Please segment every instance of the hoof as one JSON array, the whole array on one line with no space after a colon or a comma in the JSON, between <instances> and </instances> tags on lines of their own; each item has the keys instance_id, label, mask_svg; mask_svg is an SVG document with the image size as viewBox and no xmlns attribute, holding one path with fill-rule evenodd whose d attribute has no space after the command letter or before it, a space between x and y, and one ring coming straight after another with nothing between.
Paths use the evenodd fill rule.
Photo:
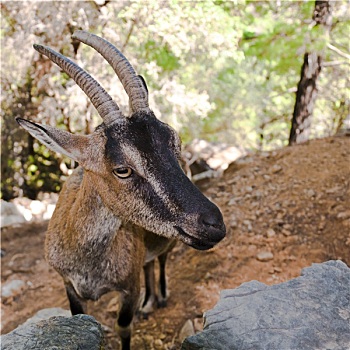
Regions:
<instances>
[{"instance_id":1,"label":"hoof","mask_svg":"<svg viewBox=\"0 0 350 350\"><path fill-rule=\"evenodd\" d=\"M148 320L149 318L150 312L146 312L141 310L138 310L136 313L136 317L140 320Z\"/></svg>"},{"instance_id":2,"label":"hoof","mask_svg":"<svg viewBox=\"0 0 350 350\"><path fill-rule=\"evenodd\" d=\"M167 300L165 299L161 300L158 300L157 303L157 307L160 308L165 308L167 305Z\"/></svg>"}]
</instances>

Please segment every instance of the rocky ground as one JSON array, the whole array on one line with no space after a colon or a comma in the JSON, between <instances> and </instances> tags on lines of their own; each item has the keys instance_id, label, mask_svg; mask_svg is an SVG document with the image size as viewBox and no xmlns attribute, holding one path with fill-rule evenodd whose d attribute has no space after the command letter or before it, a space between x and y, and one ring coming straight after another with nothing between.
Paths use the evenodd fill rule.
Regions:
<instances>
[{"instance_id":1,"label":"rocky ground","mask_svg":"<svg viewBox=\"0 0 350 350\"><path fill-rule=\"evenodd\" d=\"M218 300L220 290L235 287L246 281L257 280L269 284L275 284L299 276L302 268L315 263L338 258L350 266L350 137L335 137L311 141L305 144L276 151L248 156L237 161L230 166L221 178L201 184L204 191L221 209L224 215L228 233L227 238L212 250L204 252L196 251L179 243L170 256L168 270L170 296L167 308L159 309L146 320L136 319L132 343L135 349L179 349L182 336L188 331L201 329L203 312L213 307ZM68 307L62 281L58 274L47 265L44 259L43 244L47 222L39 222L2 229L2 248L5 254L2 260L2 286L15 280L20 280L17 291L2 297L2 333L7 333L39 310L48 307ZM116 293L110 293L97 302L89 302L89 313L106 326L113 330L116 312ZM113 332L108 332L108 349L117 348L118 339Z\"/></svg>"}]
</instances>

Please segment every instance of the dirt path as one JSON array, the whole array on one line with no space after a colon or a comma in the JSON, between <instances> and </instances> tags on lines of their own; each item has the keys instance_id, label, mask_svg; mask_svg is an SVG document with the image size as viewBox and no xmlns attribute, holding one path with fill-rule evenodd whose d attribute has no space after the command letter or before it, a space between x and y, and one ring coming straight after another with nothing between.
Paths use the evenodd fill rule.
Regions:
<instances>
[{"instance_id":1,"label":"dirt path","mask_svg":"<svg viewBox=\"0 0 350 350\"><path fill-rule=\"evenodd\" d=\"M135 349L180 349L179 333L186 320L191 319L197 328L201 328L203 312L214 306L218 299L220 290L235 287L247 281L258 280L267 284L276 284L300 275L301 269L316 262L339 259L350 265L350 139L343 136L313 141L303 145L247 157L230 166L222 178L214 180L204 185L205 193L221 207L228 230L228 237L210 252L198 252L179 243L170 256L168 270L170 296L167 308L158 310L147 320L136 320L132 342ZM50 307L69 308L60 276L47 265L44 259L43 244L47 222L43 222L2 229L2 248L7 253L2 259L2 282L18 279L28 282L22 293L12 298L3 298L2 309L3 334L9 332L40 309ZM100 322L113 329L116 312L116 293L110 293L97 302L89 302L89 312ZM113 332L107 335L110 350L117 348L118 340Z\"/></svg>"}]
</instances>

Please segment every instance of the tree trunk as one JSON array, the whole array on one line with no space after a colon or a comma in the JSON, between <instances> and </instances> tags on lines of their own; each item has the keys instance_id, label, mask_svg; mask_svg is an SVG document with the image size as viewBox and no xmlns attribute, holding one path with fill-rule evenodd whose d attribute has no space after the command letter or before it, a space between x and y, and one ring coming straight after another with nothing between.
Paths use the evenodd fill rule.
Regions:
<instances>
[{"instance_id":1,"label":"tree trunk","mask_svg":"<svg viewBox=\"0 0 350 350\"><path fill-rule=\"evenodd\" d=\"M301 75L297 91L296 100L294 108L292 122L289 139L289 145L291 145L304 142L308 140L310 132L311 118L317 94L317 79L321 71L322 57L320 53L314 52L304 54L304 61L301 70ZM329 32L332 22L331 6L330 1L315 1L315 8L313 16L313 19L317 25L322 25L327 33Z\"/></svg>"}]
</instances>

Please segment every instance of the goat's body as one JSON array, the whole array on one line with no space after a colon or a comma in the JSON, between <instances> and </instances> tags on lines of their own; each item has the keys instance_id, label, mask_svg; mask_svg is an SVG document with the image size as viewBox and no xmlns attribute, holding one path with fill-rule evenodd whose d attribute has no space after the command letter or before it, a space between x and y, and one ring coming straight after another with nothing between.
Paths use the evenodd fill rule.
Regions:
<instances>
[{"instance_id":1,"label":"goat's body","mask_svg":"<svg viewBox=\"0 0 350 350\"><path fill-rule=\"evenodd\" d=\"M130 223L124 222L111 212L104 204L98 193L94 193L93 184L87 184L84 180L83 169L79 167L72 174L63 187L53 216L50 222L46 238L46 257L49 262L64 278L65 283L71 285L79 296L84 299L96 300L109 291L126 291L136 288L139 292L139 284L135 280L135 276L139 276L143 266L170 250L174 244L174 240L162 237ZM86 203L82 202L83 197Z\"/></svg>"},{"instance_id":2,"label":"goat's body","mask_svg":"<svg viewBox=\"0 0 350 350\"><path fill-rule=\"evenodd\" d=\"M97 36L78 30L73 37L95 48L110 64L118 76L128 94L131 116L125 117L117 105L95 79L69 59L47 47L35 45L35 49L48 57L70 75L88 96L104 121L91 135L75 135L63 130L17 118L18 123L50 149L65 155L78 162L82 166L75 170L62 189L56 209L50 222L46 238L46 259L60 274L64 280L72 314L85 313L86 299L96 300L108 291L119 291L121 300L117 321L117 330L121 338L123 350L130 350L131 325L134 314L139 304L140 286L140 274L144 266L145 280L145 300L142 306L142 312L147 313L153 310L154 303L165 307L166 291L165 266L167 254L177 239L196 249L208 250L225 237L225 227L220 210L202 194L185 175L180 166L181 142L175 130L158 120L148 105L148 89L142 77L138 76L126 58L112 44ZM159 296L156 295L154 268L154 260L159 257Z\"/></svg>"}]
</instances>

